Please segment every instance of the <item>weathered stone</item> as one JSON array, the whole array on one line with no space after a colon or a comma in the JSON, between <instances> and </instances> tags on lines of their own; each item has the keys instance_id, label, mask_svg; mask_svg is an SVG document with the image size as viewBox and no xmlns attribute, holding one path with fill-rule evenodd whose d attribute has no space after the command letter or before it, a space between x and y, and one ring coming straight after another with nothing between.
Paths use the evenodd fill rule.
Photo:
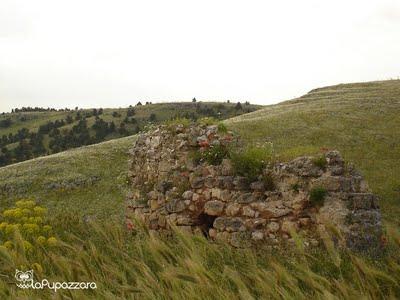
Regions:
<instances>
[{"instance_id":1,"label":"weathered stone","mask_svg":"<svg viewBox=\"0 0 400 300\"><path fill-rule=\"evenodd\" d=\"M209 233L208 233L210 238L215 239L217 235L217 230L216 230L212 228L210 230L209 228Z\"/></svg>"},{"instance_id":2,"label":"weathered stone","mask_svg":"<svg viewBox=\"0 0 400 300\"><path fill-rule=\"evenodd\" d=\"M338 176L323 176L314 181L313 186L318 187L323 187L327 190L333 192L343 191L346 192L350 192L352 187L351 184L351 179L349 178Z\"/></svg>"},{"instance_id":3,"label":"weathered stone","mask_svg":"<svg viewBox=\"0 0 400 300\"><path fill-rule=\"evenodd\" d=\"M311 157L300 157L295 159L290 162L285 166L285 170L298 176L305 177L315 177L320 176L323 172L319 167L314 164Z\"/></svg>"},{"instance_id":4,"label":"weathered stone","mask_svg":"<svg viewBox=\"0 0 400 300\"><path fill-rule=\"evenodd\" d=\"M274 233L278 231L279 231L280 227L279 223L275 222L271 222L267 224L267 228L269 232Z\"/></svg>"},{"instance_id":5,"label":"weathered stone","mask_svg":"<svg viewBox=\"0 0 400 300\"><path fill-rule=\"evenodd\" d=\"M344 166L344 161L341 156L339 152L337 151L330 151L325 154L325 158L327 159L327 164L330 165Z\"/></svg>"},{"instance_id":6,"label":"weathered stone","mask_svg":"<svg viewBox=\"0 0 400 300\"><path fill-rule=\"evenodd\" d=\"M251 237L249 233L247 232L233 232L231 236L231 245L237 248L245 248L249 247L251 243L250 240Z\"/></svg>"},{"instance_id":7,"label":"weathered stone","mask_svg":"<svg viewBox=\"0 0 400 300\"><path fill-rule=\"evenodd\" d=\"M287 215L291 213L293 209L284 206L282 201L273 201L269 202L256 202L251 204L252 207L260 212L260 216L262 216L266 218L279 218Z\"/></svg>"},{"instance_id":8,"label":"weathered stone","mask_svg":"<svg viewBox=\"0 0 400 300\"><path fill-rule=\"evenodd\" d=\"M198 189L203 187L204 183L204 177L196 177L192 180L191 184L192 188Z\"/></svg>"},{"instance_id":9,"label":"weathered stone","mask_svg":"<svg viewBox=\"0 0 400 300\"><path fill-rule=\"evenodd\" d=\"M263 240L264 238L264 233L261 231L256 231L252 232L252 239L258 241Z\"/></svg>"},{"instance_id":10,"label":"weathered stone","mask_svg":"<svg viewBox=\"0 0 400 300\"><path fill-rule=\"evenodd\" d=\"M377 198L374 194L370 193L354 193L350 194L350 208L353 209L374 209L378 207L377 202Z\"/></svg>"},{"instance_id":11,"label":"weathered stone","mask_svg":"<svg viewBox=\"0 0 400 300\"><path fill-rule=\"evenodd\" d=\"M205 178L204 184L207 188L211 188L215 185L215 181L214 177L210 176L209 176Z\"/></svg>"},{"instance_id":12,"label":"weathered stone","mask_svg":"<svg viewBox=\"0 0 400 300\"><path fill-rule=\"evenodd\" d=\"M153 148L158 148L160 145L161 141L161 137L159 136L155 136L151 138L150 143L150 147Z\"/></svg>"},{"instance_id":13,"label":"weathered stone","mask_svg":"<svg viewBox=\"0 0 400 300\"><path fill-rule=\"evenodd\" d=\"M191 217L187 216L177 216L177 225L193 225L194 223L194 221Z\"/></svg>"},{"instance_id":14,"label":"weathered stone","mask_svg":"<svg viewBox=\"0 0 400 300\"><path fill-rule=\"evenodd\" d=\"M162 180L162 181L159 182L156 186L156 190L162 193L166 193L168 190L172 188L172 184L171 182Z\"/></svg>"},{"instance_id":15,"label":"weathered stone","mask_svg":"<svg viewBox=\"0 0 400 300\"><path fill-rule=\"evenodd\" d=\"M167 211L171 213L176 213L181 212L185 209L186 205L185 205L184 201L177 199L173 199L167 203L166 206Z\"/></svg>"},{"instance_id":16,"label":"weathered stone","mask_svg":"<svg viewBox=\"0 0 400 300\"><path fill-rule=\"evenodd\" d=\"M260 181L257 181L252 183L251 182L250 187L251 189L257 191L263 191L265 190L265 186L264 182Z\"/></svg>"},{"instance_id":17,"label":"weathered stone","mask_svg":"<svg viewBox=\"0 0 400 300\"><path fill-rule=\"evenodd\" d=\"M243 213L241 213L245 216L250 217L254 217L255 215L255 211L248 206L243 207Z\"/></svg>"},{"instance_id":18,"label":"weathered stone","mask_svg":"<svg viewBox=\"0 0 400 300\"><path fill-rule=\"evenodd\" d=\"M253 195L252 193L244 193L246 194L241 194L238 196L234 198L235 202L243 204L247 204L255 201L256 200Z\"/></svg>"},{"instance_id":19,"label":"weathered stone","mask_svg":"<svg viewBox=\"0 0 400 300\"><path fill-rule=\"evenodd\" d=\"M222 191L221 191L220 195L220 199L225 202L229 202L231 199L231 194L229 190L224 190Z\"/></svg>"},{"instance_id":20,"label":"weathered stone","mask_svg":"<svg viewBox=\"0 0 400 300\"><path fill-rule=\"evenodd\" d=\"M183 199L192 200L193 196L194 193L192 191L188 190L189 191L185 191L182 195L182 197Z\"/></svg>"},{"instance_id":21,"label":"weathered stone","mask_svg":"<svg viewBox=\"0 0 400 300\"><path fill-rule=\"evenodd\" d=\"M245 227L242 219L237 217L233 217L235 218L228 218L226 222L226 229L228 232L243 231L245 230Z\"/></svg>"},{"instance_id":22,"label":"weathered stone","mask_svg":"<svg viewBox=\"0 0 400 300\"><path fill-rule=\"evenodd\" d=\"M223 231L225 230L231 232L239 231L245 229L244 223L243 222L241 218L236 217L236 218L223 217L219 217L214 220L213 227L219 230L219 231Z\"/></svg>"},{"instance_id":23,"label":"weathered stone","mask_svg":"<svg viewBox=\"0 0 400 300\"><path fill-rule=\"evenodd\" d=\"M218 200L221 199L221 191L222 193L221 189L217 188L213 188L212 190L211 188L211 193L213 198L218 199Z\"/></svg>"},{"instance_id":24,"label":"weathered stone","mask_svg":"<svg viewBox=\"0 0 400 300\"><path fill-rule=\"evenodd\" d=\"M244 177L240 177L238 176L233 179L233 184L236 190L244 190L248 189L248 180Z\"/></svg>"},{"instance_id":25,"label":"weathered stone","mask_svg":"<svg viewBox=\"0 0 400 300\"><path fill-rule=\"evenodd\" d=\"M206 214L213 216L220 216L222 213L224 209L224 203L220 201L217 200L207 201L204 207L204 210Z\"/></svg>"},{"instance_id":26,"label":"weathered stone","mask_svg":"<svg viewBox=\"0 0 400 300\"><path fill-rule=\"evenodd\" d=\"M207 201L211 200L211 190L205 189L202 193L204 197L205 200Z\"/></svg>"},{"instance_id":27,"label":"weathered stone","mask_svg":"<svg viewBox=\"0 0 400 300\"><path fill-rule=\"evenodd\" d=\"M220 185L221 188L232 190L234 187L233 180L235 179L231 176L222 176L218 178L222 179L221 180L222 186Z\"/></svg>"},{"instance_id":28,"label":"weathered stone","mask_svg":"<svg viewBox=\"0 0 400 300\"><path fill-rule=\"evenodd\" d=\"M229 204L226 209L226 214L229 216L236 216L239 212L241 208L241 205L237 203L231 203L233 204Z\"/></svg>"}]
</instances>

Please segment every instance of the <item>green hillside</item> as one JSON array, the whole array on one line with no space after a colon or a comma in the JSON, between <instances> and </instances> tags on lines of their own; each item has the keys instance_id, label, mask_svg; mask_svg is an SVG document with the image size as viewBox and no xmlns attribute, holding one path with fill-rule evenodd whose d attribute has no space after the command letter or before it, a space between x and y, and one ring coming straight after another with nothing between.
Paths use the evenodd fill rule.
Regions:
<instances>
[{"instance_id":1,"label":"green hillside","mask_svg":"<svg viewBox=\"0 0 400 300\"><path fill-rule=\"evenodd\" d=\"M150 123L158 123L178 117L183 117L194 120L204 117L212 117L218 119L225 119L260 109L260 105L252 105L248 102L241 104L209 102L190 102L186 103L166 103L138 105L133 107L114 109L70 109L55 110L36 108L28 108L16 109L11 113L3 113L0 117L0 167L6 165L27 160L45 155L57 153L69 149L135 134L144 128Z\"/></svg>"},{"instance_id":2,"label":"green hillside","mask_svg":"<svg viewBox=\"0 0 400 300\"><path fill-rule=\"evenodd\" d=\"M49 209L49 219L59 240L64 241L57 248L41 250L32 254L17 250L10 255L0 247L0 265L0 298L45 299L54 298L54 292L19 290L12 285L15 269L21 266L32 268L49 280L95 281L99 285L97 291L57 291L58 297L82 299L267 299L350 299L358 298L373 299L400 298L400 238L398 217L400 201L400 80L332 86L314 90L304 96L225 121L227 127L238 133L248 144L268 142L273 144L277 156L284 160L303 154L313 154L326 148L339 150L363 172L373 190L380 195L388 238L387 253L377 260L336 250L327 242L321 251L304 250L300 244L283 252L262 249L250 250L235 250L228 246L211 243L203 237L180 234L170 240L150 235L144 228L133 234L124 230L124 199L127 189L127 152L136 136L130 136L34 159L0 168L0 209L10 208L19 199L32 198ZM42 271L37 271L37 261L41 264Z\"/></svg>"},{"instance_id":3,"label":"green hillside","mask_svg":"<svg viewBox=\"0 0 400 300\"><path fill-rule=\"evenodd\" d=\"M123 203L126 183L127 163L127 152L136 136L127 137L75 149L48 156L42 157L0 168L0 207L3 209L10 206L18 199L33 197L48 208L53 215L62 214L66 211L82 216L110 217L110 215L123 215Z\"/></svg>"},{"instance_id":4,"label":"green hillside","mask_svg":"<svg viewBox=\"0 0 400 300\"><path fill-rule=\"evenodd\" d=\"M316 89L299 98L270 106L258 111L228 120L228 127L239 133L248 143L261 142L272 142L276 152L284 161L299 155L319 153L323 148L334 149L341 151L345 159L355 164L358 169L362 171L373 191L382 197L381 205L387 218L397 219L400 206L400 80L392 80L391 81L345 84Z\"/></svg>"}]
</instances>

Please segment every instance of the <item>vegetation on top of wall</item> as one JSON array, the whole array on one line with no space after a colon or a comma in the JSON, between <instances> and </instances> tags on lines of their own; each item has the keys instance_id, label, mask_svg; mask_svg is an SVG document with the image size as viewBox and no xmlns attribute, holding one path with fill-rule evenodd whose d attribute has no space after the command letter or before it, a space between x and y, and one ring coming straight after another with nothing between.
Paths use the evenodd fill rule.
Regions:
<instances>
[{"instance_id":1,"label":"vegetation on top of wall","mask_svg":"<svg viewBox=\"0 0 400 300\"><path fill-rule=\"evenodd\" d=\"M321 187L315 187L311 189L310 194L310 202L312 206L319 207L323 206L324 202L324 200L327 194L327 190L325 188Z\"/></svg>"},{"instance_id":2,"label":"vegetation on top of wall","mask_svg":"<svg viewBox=\"0 0 400 300\"><path fill-rule=\"evenodd\" d=\"M324 155L321 155L314 157L312 163L313 161L313 164L323 170L325 170L327 165L327 161Z\"/></svg>"},{"instance_id":3,"label":"vegetation on top of wall","mask_svg":"<svg viewBox=\"0 0 400 300\"><path fill-rule=\"evenodd\" d=\"M200 151L200 155L201 161L206 161L208 164L213 165L217 165L221 164L222 160L229 157L230 153L228 147L224 145L212 145L202 151Z\"/></svg>"},{"instance_id":4,"label":"vegetation on top of wall","mask_svg":"<svg viewBox=\"0 0 400 300\"><path fill-rule=\"evenodd\" d=\"M250 146L243 149L234 149L230 155L234 169L237 175L246 177L249 181L253 181L257 179L262 173L263 168L267 166L268 162L271 162L273 158L273 152L271 147L265 146Z\"/></svg>"}]
</instances>

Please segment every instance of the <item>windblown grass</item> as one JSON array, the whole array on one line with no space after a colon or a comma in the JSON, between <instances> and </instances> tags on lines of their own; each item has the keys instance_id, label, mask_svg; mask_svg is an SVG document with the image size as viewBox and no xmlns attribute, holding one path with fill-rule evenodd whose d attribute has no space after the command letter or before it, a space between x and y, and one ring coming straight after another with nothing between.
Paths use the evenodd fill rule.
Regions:
<instances>
[{"instance_id":1,"label":"windblown grass","mask_svg":"<svg viewBox=\"0 0 400 300\"><path fill-rule=\"evenodd\" d=\"M125 231L121 226L111 221L100 226L93 223L85 224L75 216L62 216L51 221L60 231L59 239L64 241L58 248L50 251L43 249L32 258L21 250L11 254L0 248L1 262L0 298L5 299L145 299L278 299L352 299L356 298L371 299L400 298L400 235L397 229L390 230L388 251L378 260L355 255L349 252L336 250L328 241L318 250L305 250L302 246L301 240L297 239L297 247L281 252L262 249L248 250L239 250L223 244L210 243L202 236L192 236L176 230L174 237L167 238L154 236L145 229L140 227L135 233ZM28 267L37 262L41 265L42 271L35 270L36 280L47 279L51 281L75 281L96 282L97 290L59 290L55 293L49 290L22 290L13 285L15 268Z\"/></svg>"}]
</instances>

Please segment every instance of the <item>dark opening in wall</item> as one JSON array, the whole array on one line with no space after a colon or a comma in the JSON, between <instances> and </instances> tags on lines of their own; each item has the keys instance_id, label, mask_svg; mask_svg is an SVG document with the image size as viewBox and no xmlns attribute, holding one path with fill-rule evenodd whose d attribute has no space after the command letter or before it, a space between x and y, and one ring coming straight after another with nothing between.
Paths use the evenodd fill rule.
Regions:
<instances>
[{"instance_id":1,"label":"dark opening in wall","mask_svg":"<svg viewBox=\"0 0 400 300\"><path fill-rule=\"evenodd\" d=\"M198 225L201 229L205 237L206 236L208 239L209 235L209 229L214 227L213 226L214 221L217 217L216 216L212 216L204 213L201 213L198 218Z\"/></svg>"}]
</instances>

